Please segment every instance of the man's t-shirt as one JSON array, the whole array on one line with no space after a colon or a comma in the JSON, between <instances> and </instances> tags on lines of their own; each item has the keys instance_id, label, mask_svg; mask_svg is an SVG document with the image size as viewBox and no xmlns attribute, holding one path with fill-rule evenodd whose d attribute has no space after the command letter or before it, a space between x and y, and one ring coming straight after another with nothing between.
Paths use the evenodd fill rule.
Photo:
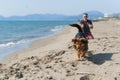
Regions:
<instances>
[{"instance_id":1,"label":"man's t-shirt","mask_svg":"<svg viewBox=\"0 0 120 80\"><path fill-rule=\"evenodd\" d=\"M90 30L89 26L87 25L90 24L92 25L92 21L91 20L87 20L87 21L82 20L81 19L80 24L83 24L84 25L83 29L85 34L91 33Z\"/></svg>"}]
</instances>

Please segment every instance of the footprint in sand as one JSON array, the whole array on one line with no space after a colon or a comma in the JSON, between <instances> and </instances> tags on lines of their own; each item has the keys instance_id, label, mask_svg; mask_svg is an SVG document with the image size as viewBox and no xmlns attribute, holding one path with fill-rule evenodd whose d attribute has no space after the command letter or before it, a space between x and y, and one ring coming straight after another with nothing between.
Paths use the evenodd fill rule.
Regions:
<instances>
[{"instance_id":1,"label":"footprint in sand","mask_svg":"<svg viewBox=\"0 0 120 80\"><path fill-rule=\"evenodd\" d=\"M85 75L80 78L80 80L93 80L95 76L96 75L90 74L86 75Z\"/></svg>"}]
</instances>

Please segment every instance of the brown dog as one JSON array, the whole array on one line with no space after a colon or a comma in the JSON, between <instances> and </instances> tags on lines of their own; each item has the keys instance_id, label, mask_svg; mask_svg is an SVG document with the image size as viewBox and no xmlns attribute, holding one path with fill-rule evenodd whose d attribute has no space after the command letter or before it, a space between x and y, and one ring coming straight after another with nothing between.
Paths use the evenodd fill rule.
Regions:
<instances>
[{"instance_id":1,"label":"brown dog","mask_svg":"<svg viewBox=\"0 0 120 80\"><path fill-rule=\"evenodd\" d=\"M85 56L85 54L88 50L88 40L84 38L76 38L71 40L73 41L71 42L74 42L73 47L75 48L76 52L77 61L78 60L82 60Z\"/></svg>"}]
</instances>

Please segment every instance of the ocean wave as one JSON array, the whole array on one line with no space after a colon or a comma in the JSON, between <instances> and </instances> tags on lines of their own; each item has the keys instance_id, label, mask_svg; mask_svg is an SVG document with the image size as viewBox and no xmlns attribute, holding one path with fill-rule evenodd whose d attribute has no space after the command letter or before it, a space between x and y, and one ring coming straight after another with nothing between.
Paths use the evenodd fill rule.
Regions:
<instances>
[{"instance_id":1,"label":"ocean wave","mask_svg":"<svg viewBox=\"0 0 120 80\"><path fill-rule=\"evenodd\" d=\"M0 44L0 48L9 47L19 44L25 43L27 41L23 40L19 40L21 41L12 41L5 43Z\"/></svg>"},{"instance_id":2,"label":"ocean wave","mask_svg":"<svg viewBox=\"0 0 120 80\"><path fill-rule=\"evenodd\" d=\"M63 29L63 27L67 26L65 25L58 25L60 26L56 26L49 31L56 32L57 32Z\"/></svg>"}]
</instances>

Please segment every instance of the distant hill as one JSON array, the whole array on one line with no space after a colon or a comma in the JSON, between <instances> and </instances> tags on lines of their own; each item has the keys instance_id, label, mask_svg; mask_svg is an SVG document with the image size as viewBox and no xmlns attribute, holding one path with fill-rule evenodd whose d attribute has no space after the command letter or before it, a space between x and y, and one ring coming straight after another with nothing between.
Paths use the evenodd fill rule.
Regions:
<instances>
[{"instance_id":1,"label":"distant hill","mask_svg":"<svg viewBox=\"0 0 120 80\"><path fill-rule=\"evenodd\" d=\"M16 19L21 20L63 20L67 18L68 16L61 15L55 14L31 14L33 15L21 16L13 16L6 19L9 20L18 20Z\"/></svg>"},{"instance_id":2,"label":"distant hill","mask_svg":"<svg viewBox=\"0 0 120 80\"><path fill-rule=\"evenodd\" d=\"M82 18L82 14L74 16L69 16L57 14L31 14L33 15L19 16L13 16L5 18L6 17L0 16L0 20L78 20ZM85 12L89 14L89 18L94 19L101 17L105 16L104 15L104 14L98 11L86 11L88 12Z\"/></svg>"}]
</instances>

